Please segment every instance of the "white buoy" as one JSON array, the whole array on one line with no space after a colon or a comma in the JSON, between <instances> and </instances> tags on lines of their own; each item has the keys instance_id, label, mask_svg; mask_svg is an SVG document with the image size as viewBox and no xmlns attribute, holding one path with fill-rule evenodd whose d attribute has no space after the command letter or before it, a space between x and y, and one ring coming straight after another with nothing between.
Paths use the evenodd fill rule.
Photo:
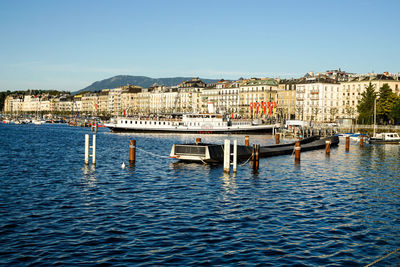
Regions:
<instances>
[{"instance_id":1,"label":"white buoy","mask_svg":"<svg viewBox=\"0 0 400 267\"><path fill-rule=\"evenodd\" d=\"M124 169L125 169L126 166L124 162L122 162L121 168Z\"/></svg>"}]
</instances>

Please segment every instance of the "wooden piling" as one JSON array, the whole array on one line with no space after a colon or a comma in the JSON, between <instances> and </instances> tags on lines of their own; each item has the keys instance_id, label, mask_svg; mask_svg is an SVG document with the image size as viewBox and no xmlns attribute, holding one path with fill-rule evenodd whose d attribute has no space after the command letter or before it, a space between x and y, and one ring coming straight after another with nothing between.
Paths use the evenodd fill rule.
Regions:
<instances>
[{"instance_id":1,"label":"wooden piling","mask_svg":"<svg viewBox=\"0 0 400 267\"><path fill-rule=\"evenodd\" d=\"M281 134L277 133L275 135L275 143L278 144L280 143L280 135Z\"/></svg>"},{"instance_id":2,"label":"wooden piling","mask_svg":"<svg viewBox=\"0 0 400 267\"><path fill-rule=\"evenodd\" d=\"M252 155L253 163L253 171L258 171L259 167L259 155L260 145L256 144L253 144L253 151Z\"/></svg>"},{"instance_id":3,"label":"wooden piling","mask_svg":"<svg viewBox=\"0 0 400 267\"><path fill-rule=\"evenodd\" d=\"M245 146L249 146L249 136L245 136Z\"/></svg>"},{"instance_id":4,"label":"wooden piling","mask_svg":"<svg viewBox=\"0 0 400 267\"><path fill-rule=\"evenodd\" d=\"M300 159L301 145L299 141L298 140L295 144L294 151L295 149L295 163L300 163Z\"/></svg>"},{"instance_id":5,"label":"wooden piling","mask_svg":"<svg viewBox=\"0 0 400 267\"><path fill-rule=\"evenodd\" d=\"M329 155L330 154L330 150L331 142L330 140L326 140L325 142L326 146L326 154Z\"/></svg>"},{"instance_id":6,"label":"wooden piling","mask_svg":"<svg viewBox=\"0 0 400 267\"><path fill-rule=\"evenodd\" d=\"M135 164L135 157L136 145L136 141L134 140L130 140L129 145L129 163L131 164Z\"/></svg>"},{"instance_id":7,"label":"wooden piling","mask_svg":"<svg viewBox=\"0 0 400 267\"><path fill-rule=\"evenodd\" d=\"M345 147L346 151L349 151L350 145L350 137L348 136L346 136Z\"/></svg>"}]
</instances>

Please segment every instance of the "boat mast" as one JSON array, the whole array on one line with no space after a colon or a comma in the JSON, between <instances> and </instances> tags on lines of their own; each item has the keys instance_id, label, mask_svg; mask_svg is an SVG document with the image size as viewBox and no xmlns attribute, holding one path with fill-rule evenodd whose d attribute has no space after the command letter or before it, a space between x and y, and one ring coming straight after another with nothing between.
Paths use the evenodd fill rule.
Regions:
<instances>
[{"instance_id":1,"label":"boat mast","mask_svg":"<svg viewBox=\"0 0 400 267\"><path fill-rule=\"evenodd\" d=\"M376 133L376 97L374 100L374 122L373 133L373 137L375 137Z\"/></svg>"}]
</instances>

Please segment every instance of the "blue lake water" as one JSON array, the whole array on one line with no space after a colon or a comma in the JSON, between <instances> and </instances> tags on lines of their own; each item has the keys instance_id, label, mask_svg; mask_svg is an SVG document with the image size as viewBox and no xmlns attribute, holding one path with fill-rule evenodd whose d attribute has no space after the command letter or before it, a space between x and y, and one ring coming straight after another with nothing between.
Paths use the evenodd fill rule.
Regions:
<instances>
[{"instance_id":1,"label":"blue lake water","mask_svg":"<svg viewBox=\"0 0 400 267\"><path fill-rule=\"evenodd\" d=\"M84 166L84 135L90 132L89 128L69 127L65 125L0 125L0 265L80 265L234 265L361 266L366 265L400 247L400 149L398 145L365 145L362 149L354 142L347 153L343 143L331 150L331 155L327 158L324 151L302 152L300 165L295 165L293 155L261 159L259 173L252 173L251 165L240 166L236 175L223 173L222 166L177 163L167 158L173 143L193 142L197 136L205 142L222 143L224 139L238 140L239 144L244 144L244 135L114 134L103 128L97 134L97 163L95 168ZM129 139L135 139L137 143L136 164L133 168L120 168L123 161L128 165ZM251 143L267 144L275 142L270 135L249 137ZM380 262L377 266L397 265L400 261L400 252Z\"/></svg>"}]
</instances>

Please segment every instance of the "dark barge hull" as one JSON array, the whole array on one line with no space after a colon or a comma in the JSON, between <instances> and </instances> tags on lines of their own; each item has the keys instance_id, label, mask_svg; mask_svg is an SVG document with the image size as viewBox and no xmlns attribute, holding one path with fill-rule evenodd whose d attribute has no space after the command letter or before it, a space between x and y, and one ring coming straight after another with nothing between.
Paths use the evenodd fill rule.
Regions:
<instances>
[{"instance_id":1,"label":"dark barge hull","mask_svg":"<svg viewBox=\"0 0 400 267\"><path fill-rule=\"evenodd\" d=\"M201 160L202 161L208 163L222 163L224 156L224 149L223 145L207 144L199 143L201 144L174 145L175 154L185 155L202 155L202 151L206 151L209 156ZM325 141L330 139L332 148L339 144L339 139L337 136L333 136L321 139L319 136L311 136L313 137L306 138L300 141L301 145L301 151L310 151L325 148L326 144ZM260 157L268 157L291 154L293 154L295 142L287 143L260 147ZM252 147L249 146L237 145L237 153L238 161L248 161L252 156ZM231 151L233 151L233 145L231 145ZM183 160L180 156L176 158ZM192 161L196 161L195 156Z\"/></svg>"}]
</instances>

